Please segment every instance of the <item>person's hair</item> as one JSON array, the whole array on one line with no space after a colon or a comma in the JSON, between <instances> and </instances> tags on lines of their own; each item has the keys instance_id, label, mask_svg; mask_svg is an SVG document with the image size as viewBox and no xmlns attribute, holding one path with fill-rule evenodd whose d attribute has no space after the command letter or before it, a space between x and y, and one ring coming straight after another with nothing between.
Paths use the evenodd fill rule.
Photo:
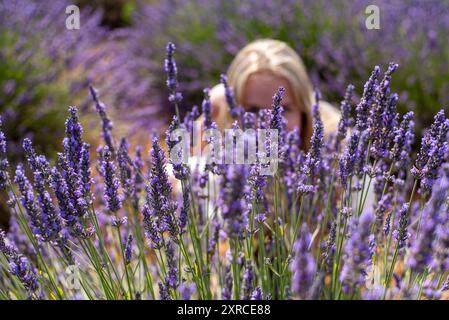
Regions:
<instances>
[{"instance_id":1,"label":"person's hair","mask_svg":"<svg viewBox=\"0 0 449 320\"><path fill-rule=\"evenodd\" d=\"M303 121L301 129L302 145L306 147L309 143L312 132L312 114L311 109L312 101L312 86L303 63L298 54L289 46L285 43L281 41L269 39L261 39L253 42L245 46L237 55L232 62L227 73L229 86L233 88L235 97L238 103L241 103L245 86L248 79L252 74L262 71L268 71L278 76L284 77L290 84L295 102L296 107L302 106ZM220 110L218 116L217 122L225 123L229 123L230 117L228 110Z\"/></svg>"}]
</instances>

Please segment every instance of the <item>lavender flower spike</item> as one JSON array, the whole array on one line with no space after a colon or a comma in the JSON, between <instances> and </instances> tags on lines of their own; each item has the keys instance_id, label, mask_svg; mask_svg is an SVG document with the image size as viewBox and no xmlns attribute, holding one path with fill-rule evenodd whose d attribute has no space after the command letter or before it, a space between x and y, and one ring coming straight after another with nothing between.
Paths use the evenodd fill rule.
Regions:
<instances>
[{"instance_id":1,"label":"lavender flower spike","mask_svg":"<svg viewBox=\"0 0 449 320\"><path fill-rule=\"evenodd\" d=\"M442 214L445 210L445 203L448 199L449 181L449 167L446 167L444 171L440 170L441 176L439 181L433 189L431 198L425 206L422 213L420 224L419 233L412 243L410 250L408 265L413 271L420 272L424 271L432 262L432 246L433 242L436 237L437 226L438 227L447 222L447 217Z\"/></svg>"},{"instance_id":2,"label":"lavender flower spike","mask_svg":"<svg viewBox=\"0 0 449 320\"><path fill-rule=\"evenodd\" d=\"M176 62L174 58L174 52L176 48L174 44L170 42L167 44L166 51L166 56L164 68L167 75L167 79L166 83L170 93L169 101L176 104L182 100L182 94L179 92L177 92L178 88L177 69Z\"/></svg>"},{"instance_id":3,"label":"lavender flower spike","mask_svg":"<svg viewBox=\"0 0 449 320\"><path fill-rule=\"evenodd\" d=\"M226 170L222 178L220 194L218 201L218 205L221 209L224 222L224 229L229 237L241 237L245 227L244 222L244 218L242 214L244 210L244 200L245 182L246 172L243 165L229 165Z\"/></svg>"},{"instance_id":4,"label":"lavender flower spike","mask_svg":"<svg viewBox=\"0 0 449 320\"><path fill-rule=\"evenodd\" d=\"M49 178L50 172L50 166L48 161L45 156L41 155L38 155L35 151L31 140L27 138L25 138L23 142L23 148L25 152L26 158L29 165L29 166L33 172L38 171L42 173L46 181Z\"/></svg>"},{"instance_id":5,"label":"lavender flower spike","mask_svg":"<svg viewBox=\"0 0 449 320\"><path fill-rule=\"evenodd\" d=\"M146 202L143 209L144 222L147 237L152 240L154 247L159 248L163 243L163 238L162 234L166 231L169 231L172 241L177 243L179 234L179 229L175 217L176 205L171 198L172 188L165 168L166 164L164 153L159 144L157 136L154 135L152 148L151 152L152 164L149 181L146 187Z\"/></svg>"},{"instance_id":6,"label":"lavender flower spike","mask_svg":"<svg viewBox=\"0 0 449 320\"><path fill-rule=\"evenodd\" d=\"M169 241L168 241L166 245L166 250L167 266L168 268L166 277L165 282L166 287L175 289L177 288L179 283L178 276L178 269L177 260L174 248L173 242Z\"/></svg>"},{"instance_id":7,"label":"lavender flower spike","mask_svg":"<svg viewBox=\"0 0 449 320\"><path fill-rule=\"evenodd\" d=\"M309 291L313 285L313 281L315 269L315 262L313 254L310 252L309 247L311 240L311 236L305 223L301 228L300 235L294 244L294 258L291 265L291 269L293 274L292 281L292 288L295 293L302 299L309 299Z\"/></svg>"},{"instance_id":8,"label":"lavender flower spike","mask_svg":"<svg viewBox=\"0 0 449 320\"><path fill-rule=\"evenodd\" d=\"M345 93L344 99L341 103L340 109L341 111L341 118L339 122L336 142L339 147L340 143L346 136L348 128L351 126L351 102L353 94L354 89L354 85L348 85L348 86ZM338 147L337 150L338 152Z\"/></svg>"},{"instance_id":9,"label":"lavender flower spike","mask_svg":"<svg viewBox=\"0 0 449 320\"><path fill-rule=\"evenodd\" d=\"M127 239L124 250L125 263L126 265L130 264L132 257L132 252L133 236L130 234Z\"/></svg>"},{"instance_id":10,"label":"lavender flower spike","mask_svg":"<svg viewBox=\"0 0 449 320\"><path fill-rule=\"evenodd\" d=\"M397 229L393 231L393 236L395 239L397 243L399 249L404 248L409 237L408 228L407 230L408 224L408 219L407 215L408 215L409 204L405 202L405 205L404 203L399 211L399 225Z\"/></svg>"},{"instance_id":11,"label":"lavender flower spike","mask_svg":"<svg viewBox=\"0 0 449 320\"><path fill-rule=\"evenodd\" d=\"M102 121L102 136L111 153L115 152L113 139L111 131L112 131L113 125L112 121L108 117L106 111L106 107L103 102L99 100L99 96L97 90L93 86L89 86L89 90L93 99L95 103L96 110L100 117Z\"/></svg>"},{"instance_id":12,"label":"lavender flower spike","mask_svg":"<svg viewBox=\"0 0 449 320\"><path fill-rule=\"evenodd\" d=\"M391 155L393 160L396 161L396 168L407 168L411 162L410 155L412 149L412 145L414 141L414 120L413 122L414 112L409 112L404 115L401 123L395 131L394 144Z\"/></svg>"},{"instance_id":13,"label":"lavender flower spike","mask_svg":"<svg viewBox=\"0 0 449 320\"><path fill-rule=\"evenodd\" d=\"M13 246L6 243L6 236L4 231L0 229L0 251L4 254L8 261L10 266L10 270L9 271L12 275L17 277L23 285L28 291L31 296L38 288L37 272L34 268L25 257L19 254L17 248Z\"/></svg>"},{"instance_id":14,"label":"lavender flower spike","mask_svg":"<svg viewBox=\"0 0 449 320\"><path fill-rule=\"evenodd\" d=\"M45 185L43 180L44 178L41 172L37 171L34 174L34 185L37 195L37 200L40 206L41 210L41 221L42 225L41 236L44 242L45 241L47 242L58 239L62 228L61 223L61 218L59 214L54 206L50 195L46 189Z\"/></svg>"},{"instance_id":15,"label":"lavender flower spike","mask_svg":"<svg viewBox=\"0 0 449 320\"><path fill-rule=\"evenodd\" d=\"M343 187L346 188L348 183L348 178L354 173L355 165L357 161L357 152L359 144L360 138L360 133L357 129L353 129L350 140L347 146L344 154L339 163L340 169L339 174L340 172L340 177Z\"/></svg>"},{"instance_id":16,"label":"lavender flower spike","mask_svg":"<svg viewBox=\"0 0 449 320\"><path fill-rule=\"evenodd\" d=\"M70 166L72 166L77 173L79 171L80 163L80 159L82 159L81 152L84 144L82 140L83 129L78 119L76 107L69 107L70 117L66 121L65 125L66 129L66 136L63 141L64 150L65 154Z\"/></svg>"},{"instance_id":17,"label":"lavender flower spike","mask_svg":"<svg viewBox=\"0 0 449 320\"><path fill-rule=\"evenodd\" d=\"M9 175L8 171L9 165L8 161L6 157L6 149L7 143L6 138L2 130L2 119L0 116L0 191L6 188L7 181L9 180Z\"/></svg>"},{"instance_id":18,"label":"lavender flower spike","mask_svg":"<svg viewBox=\"0 0 449 320\"><path fill-rule=\"evenodd\" d=\"M32 233L39 237L45 231L42 225L42 218L40 209L36 201L33 189L29 181L24 173L23 167L21 165L17 165L16 172L14 182L18 185L21 196L21 202L30 220Z\"/></svg>"},{"instance_id":19,"label":"lavender flower spike","mask_svg":"<svg viewBox=\"0 0 449 320\"><path fill-rule=\"evenodd\" d=\"M116 177L116 169L113 163L111 158L112 156L109 147L105 146L102 153L102 157L100 169L101 173L104 178L104 192L108 210L113 213L117 211L121 208L122 204L118 189L119 187L119 181Z\"/></svg>"},{"instance_id":20,"label":"lavender flower spike","mask_svg":"<svg viewBox=\"0 0 449 320\"><path fill-rule=\"evenodd\" d=\"M374 100L375 91L377 87L377 80L380 73L380 69L377 65L372 72L369 80L365 83L364 87L364 91L361 99L359 103L356 108L356 112L357 116L356 121L356 126L358 130L362 131L367 128L368 124L368 113L371 106Z\"/></svg>"},{"instance_id":21,"label":"lavender flower spike","mask_svg":"<svg viewBox=\"0 0 449 320\"><path fill-rule=\"evenodd\" d=\"M448 134L449 130L449 119L445 119L444 112L440 111L437 116L441 116L441 124L437 123L438 119L436 120L434 124L436 128L432 128L429 130L439 130L435 135L431 135L434 137L433 147L429 156L429 160L423 170L424 175L422 181L422 185L425 190L431 191L434 183L438 177L438 173L439 169L443 163L446 153L449 148Z\"/></svg>"},{"instance_id":22,"label":"lavender flower spike","mask_svg":"<svg viewBox=\"0 0 449 320\"><path fill-rule=\"evenodd\" d=\"M346 254L345 262L340 275L340 280L343 285L343 291L346 293L353 293L365 280L365 276L371 260L372 252L370 234L371 225L374 221L374 215L370 210L361 215L356 226L353 231L350 238L346 244L344 250L345 256Z\"/></svg>"},{"instance_id":23,"label":"lavender flower spike","mask_svg":"<svg viewBox=\"0 0 449 320\"><path fill-rule=\"evenodd\" d=\"M313 132L310 143L311 145L306 157L305 172L308 174L317 174L320 170L320 166L322 162L322 150L324 142L324 128L323 123L321 119L319 111L319 107L320 93L317 91L315 91L315 104L313 107Z\"/></svg>"},{"instance_id":24,"label":"lavender flower spike","mask_svg":"<svg viewBox=\"0 0 449 320\"><path fill-rule=\"evenodd\" d=\"M129 156L129 145L126 139L122 137L120 144L119 149L117 153L117 158L120 176L120 180L125 199L130 198L133 193L132 176L132 172L130 164L132 163L131 159Z\"/></svg>"},{"instance_id":25,"label":"lavender flower spike","mask_svg":"<svg viewBox=\"0 0 449 320\"><path fill-rule=\"evenodd\" d=\"M252 264L251 262L247 262L246 268L245 272L243 276L243 283L242 285L243 295L242 299L247 300L251 298L251 294L253 290L253 283L255 276Z\"/></svg>"},{"instance_id":26,"label":"lavender flower spike","mask_svg":"<svg viewBox=\"0 0 449 320\"><path fill-rule=\"evenodd\" d=\"M256 288L251 295L250 300L263 300L263 293L261 288L260 287L256 287Z\"/></svg>"},{"instance_id":27,"label":"lavender flower spike","mask_svg":"<svg viewBox=\"0 0 449 320\"><path fill-rule=\"evenodd\" d=\"M210 129L213 121L212 120L212 105L210 99L210 90L211 89L207 88L203 91L204 93L204 97L201 110L204 117L204 126L206 129Z\"/></svg>"},{"instance_id":28,"label":"lavender flower spike","mask_svg":"<svg viewBox=\"0 0 449 320\"><path fill-rule=\"evenodd\" d=\"M80 169L80 173L83 191L84 197L88 199L88 198L92 197L90 190L92 181L91 177L90 160L90 145L86 143L83 143L83 146L81 150Z\"/></svg>"},{"instance_id":29,"label":"lavender flower spike","mask_svg":"<svg viewBox=\"0 0 449 320\"><path fill-rule=\"evenodd\" d=\"M230 86L229 88L227 76L222 74L220 77L220 81L223 85L225 89L225 95L226 101L228 105L231 116L233 119L237 119L240 115L242 110L238 105L237 107L237 102L236 102L233 90Z\"/></svg>"}]
</instances>

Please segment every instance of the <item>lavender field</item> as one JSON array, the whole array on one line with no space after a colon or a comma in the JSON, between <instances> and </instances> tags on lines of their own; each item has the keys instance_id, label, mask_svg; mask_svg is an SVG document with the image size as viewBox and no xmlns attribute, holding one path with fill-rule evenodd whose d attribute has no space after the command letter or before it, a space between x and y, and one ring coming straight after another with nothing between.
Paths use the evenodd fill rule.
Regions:
<instances>
[{"instance_id":1,"label":"lavender field","mask_svg":"<svg viewBox=\"0 0 449 320\"><path fill-rule=\"evenodd\" d=\"M130 1L127 8L135 8L127 26L113 28L105 23L102 9L81 5L81 30L66 30L54 21L64 24L66 1L42 3L29 0L0 1L0 215L6 221L0 224L0 300L441 300L449 299L449 126L447 58L449 51L443 35L449 28L447 14L449 3L431 1L402 8L387 4L381 25L391 37L369 32L370 47L350 39L356 33L344 16L353 17L352 26L359 24L357 13L365 4L356 0L342 9L327 8L320 21L309 18L319 13L311 2L228 1L217 18L218 1ZM314 84L311 138L305 143L299 129L287 130L286 88L280 87L272 93L271 107L250 113L240 105L225 73L233 55L250 40L267 36L289 42L303 57ZM228 111L232 119L230 149L217 153L223 142L219 135L208 135L198 146L178 135L179 131L193 136L198 125L205 132L220 133L209 89L221 81ZM326 133L321 104L325 97L340 111L336 132ZM407 49L398 39L408 21L431 14L435 16L424 26L408 31ZM199 6L203 13L186 28L186 20ZM249 12L254 13L254 20L240 21ZM209 146L200 160L194 149L205 150ZM246 158L242 163L236 160L240 152ZM399 11L408 19L395 19ZM263 137L252 132L268 132ZM241 151L237 142L243 136Z\"/></svg>"}]
</instances>

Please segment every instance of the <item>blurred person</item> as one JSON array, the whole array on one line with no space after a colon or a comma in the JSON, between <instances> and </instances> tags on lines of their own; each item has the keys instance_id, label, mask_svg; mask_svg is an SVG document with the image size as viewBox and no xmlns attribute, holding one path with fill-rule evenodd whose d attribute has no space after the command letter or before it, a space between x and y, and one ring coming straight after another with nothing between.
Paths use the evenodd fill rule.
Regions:
<instances>
[{"instance_id":1,"label":"blurred person","mask_svg":"<svg viewBox=\"0 0 449 320\"><path fill-rule=\"evenodd\" d=\"M269 108L272 102L272 97L279 87L284 87L286 91L282 102L288 130L298 129L301 135L302 148L307 150L312 133L312 106L314 102L313 88L305 67L299 55L287 44L281 41L270 39L261 39L248 44L236 55L227 72L228 84L233 90L237 104L242 106L246 112L257 112L262 109ZM210 94L212 106L212 116L220 129L229 128L233 121L226 102L224 84L219 84L212 88ZM336 131L340 117L340 112L328 103L320 100L319 108L324 127L325 136Z\"/></svg>"}]
</instances>

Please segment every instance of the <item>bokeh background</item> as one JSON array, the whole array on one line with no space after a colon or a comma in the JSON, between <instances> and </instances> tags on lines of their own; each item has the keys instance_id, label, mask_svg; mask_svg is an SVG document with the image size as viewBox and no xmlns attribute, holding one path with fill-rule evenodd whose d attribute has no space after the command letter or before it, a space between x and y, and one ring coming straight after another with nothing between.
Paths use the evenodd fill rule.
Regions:
<instances>
[{"instance_id":1,"label":"bokeh background","mask_svg":"<svg viewBox=\"0 0 449 320\"><path fill-rule=\"evenodd\" d=\"M53 157L60 148L67 107L74 104L80 108L84 125L88 128L85 133L86 139L93 144L99 137L98 126L87 88L90 83L98 89L119 133L135 139L146 137L156 128L163 129L173 113L168 103L163 66L166 42L171 41L177 45L176 59L178 64L180 85L184 98L181 107L183 111L201 103L202 89L218 83L220 74L225 73L234 56L246 43L259 38L274 38L288 42L303 58L313 83L322 93L324 99L338 106L348 83L353 83L359 96L374 64L385 66L391 60L400 64L391 87L400 94L400 111L412 110L417 113L417 132L430 123L432 115L442 108L449 110L449 0L408 1L370 0L335 1L319 0L226 0L105 0L99 1L77 0L0 0L0 109L9 143L9 156L12 162L22 160L21 143L24 137L31 137L38 151ZM76 3L81 9L81 30L66 30L65 25L65 7ZM373 4L380 8L380 30L367 30L365 8Z\"/></svg>"}]
</instances>

